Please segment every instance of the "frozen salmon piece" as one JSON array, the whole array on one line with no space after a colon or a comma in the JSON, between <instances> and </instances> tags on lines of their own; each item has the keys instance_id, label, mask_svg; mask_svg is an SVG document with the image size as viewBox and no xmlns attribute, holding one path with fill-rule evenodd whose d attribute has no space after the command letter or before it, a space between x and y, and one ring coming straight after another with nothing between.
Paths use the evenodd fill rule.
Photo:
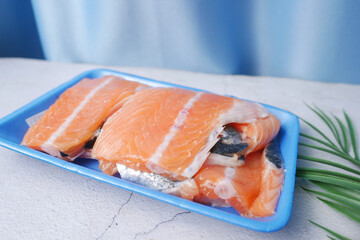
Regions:
<instances>
[{"instance_id":1,"label":"frozen salmon piece","mask_svg":"<svg viewBox=\"0 0 360 240\"><path fill-rule=\"evenodd\" d=\"M164 188L163 192L171 194L185 199L193 201L195 197L199 195L199 190L197 185L194 179L188 179L180 182L176 182L174 187L165 189Z\"/></svg>"},{"instance_id":2,"label":"frozen salmon piece","mask_svg":"<svg viewBox=\"0 0 360 240\"><path fill-rule=\"evenodd\" d=\"M272 114L270 114L266 117L257 119L257 121L250 123L232 123L225 126L222 132L218 136L219 140L210 151L210 153L204 165L204 166L215 165L230 167L238 167L243 165L245 157L246 156L251 153L264 148L278 133L280 128L280 121Z\"/></svg>"},{"instance_id":3,"label":"frozen salmon piece","mask_svg":"<svg viewBox=\"0 0 360 240\"><path fill-rule=\"evenodd\" d=\"M280 122L272 113L268 117L259 119L255 122L251 123L243 123L239 124L237 123L231 124L239 133L242 140L249 144L244 153L246 155L252 152L254 152L264 148L266 146L276 137L280 129Z\"/></svg>"},{"instance_id":4,"label":"frozen salmon piece","mask_svg":"<svg viewBox=\"0 0 360 240\"><path fill-rule=\"evenodd\" d=\"M103 171L102 172L108 175L112 175L111 176L115 174L118 170L117 171L116 163L108 161L102 160L98 160L99 164L99 168Z\"/></svg>"},{"instance_id":5,"label":"frozen salmon piece","mask_svg":"<svg viewBox=\"0 0 360 240\"><path fill-rule=\"evenodd\" d=\"M103 160L98 160L99 166L100 170L101 169L104 174L111 175L111 176L115 174L118 170L117 169L116 163ZM92 154L92 147L90 148L86 148L79 156L79 158L92 159L93 159ZM97 137L93 139L96 140Z\"/></svg>"},{"instance_id":6,"label":"frozen salmon piece","mask_svg":"<svg viewBox=\"0 0 360 240\"><path fill-rule=\"evenodd\" d=\"M273 141L267 146L263 152L262 161L262 177L260 191L259 195L253 203L249 211L248 215L252 217L264 217L272 215L275 213L276 207L282 190L284 179L284 169L283 162L280 151L279 142L277 141Z\"/></svg>"},{"instance_id":7,"label":"frozen salmon piece","mask_svg":"<svg viewBox=\"0 0 360 240\"><path fill-rule=\"evenodd\" d=\"M262 152L260 151L248 155L245 160L245 164L240 167L229 167L214 165L203 168L198 172L194 178L197 184L201 194L205 196L209 199L208 203L218 202L220 199L226 202L237 210L240 214L245 215L247 214L248 210L259 194L261 183L261 160Z\"/></svg>"},{"instance_id":8,"label":"frozen salmon piece","mask_svg":"<svg viewBox=\"0 0 360 240\"><path fill-rule=\"evenodd\" d=\"M72 160L84 151L84 145L91 140L98 129L102 126L104 121L111 113L116 111L123 105L125 101L135 93L138 89L142 89L145 85L135 82L129 81L113 76L105 76L105 77L94 79L84 79L65 91L45 113L37 123L30 128L25 135L21 144L34 149L46 152L54 156L68 160Z\"/></svg>"},{"instance_id":9,"label":"frozen salmon piece","mask_svg":"<svg viewBox=\"0 0 360 240\"><path fill-rule=\"evenodd\" d=\"M212 148L219 140L219 135L223 130L225 125L232 123L255 123L258 119L267 117L268 113L261 105L228 97L203 92L199 92L177 88L153 88L141 91L136 94L119 110L106 121L92 151L93 157L100 160L118 163L137 170L152 172L179 181L192 178L199 170L209 155Z\"/></svg>"},{"instance_id":10,"label":"frozen salmon piece","mask_svg":"<svg viewBox=\"0 0 360 240\"><path fill-rule=\"evenodd\" d=\"M243 216L256 217L265 217L274 214L282 188L284 179L284 172L283 163L278 143L277 141L273 141L263 150L251 153L246 157L244 165L239 167L228 167L215 165L203 167L194 178L198 186L201 197L196 197L195 200L205 204L209 204L215 206L220 202L226 203L232 206Z\"/></svg>"}]
</instances>

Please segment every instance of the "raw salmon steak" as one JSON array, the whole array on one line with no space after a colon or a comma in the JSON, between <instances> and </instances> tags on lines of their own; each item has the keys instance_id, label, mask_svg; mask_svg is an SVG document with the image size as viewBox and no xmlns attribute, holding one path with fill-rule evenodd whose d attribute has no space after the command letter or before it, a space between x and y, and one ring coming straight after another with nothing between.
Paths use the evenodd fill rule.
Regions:
<instances>
[{"instance_id":1,"label":"raw salmon steak","mask_svg":"<svg viewBox=\"0 0 360 240\"><path fill-rule=\"evenodd\" d=\"M115 112L133 95L138 91L147 87L137 82L127 81L118 77L110 76L106 76L98 79L84 79L65 91L45 113L37 123L29 128L21 144L37 150L43 151L51 155L68 160L72 160L84 151L84 147L94 136L96 132L103 124L105 120Z\"/></svg>"},{"instance_id":2,"label":"raw salmon steak","mask_svg":"<svg viewBox=\"0 0 360 240\"><path fill-rule=\"evenodd\" d=\"M237 167L230 167L215 165L205 166L196 174L195 178L200 194L195 197L195 201L216 206L220 203L224 206L231 206L237 210L241 215L251 217L265 217L274 214L282 188L284 179L284 168L279 146L277 141L272 141L265 149L254 152L247 155L243 166Z\"/></svg>"},{"instance_id":3,"label":"raw salmon steak","mask_svg":"<svg viewBox=\"0 0 360 240\"><path fill-rule=\"evenodd\" d=\"M216 158L240 158L241 153L246 149L252 136L241 141L239 131L228 124L256 124L259 119L271 119L268 112L259 104L228 97L202 92L198 92L179 88L154 88L141 91L136 94L120 109L109 118L104 125L95 143L92 153L93 157L102 161L122 164L133 169L158 174L179 181L192 178L199 170L207 159L211 152ZM275 129L276 123L270 125ZM222 142L218 143L221 136ZM243 130L244 139L246 134Z\"/></svg>"}]
</instances>

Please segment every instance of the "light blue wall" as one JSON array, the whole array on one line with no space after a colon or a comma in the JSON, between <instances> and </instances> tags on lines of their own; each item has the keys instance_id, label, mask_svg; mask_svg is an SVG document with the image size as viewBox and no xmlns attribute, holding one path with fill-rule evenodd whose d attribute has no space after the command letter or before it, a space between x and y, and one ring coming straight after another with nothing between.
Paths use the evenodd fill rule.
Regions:
<instances>
[{"instance_id":1,"label":"light blue wall","mask_svg":"<svg viewBox=\"0 0 360 240\"><path fill-rule=\"evenodd\" d=\"M337 82L360 83L360 0L292 0L284 1L256 1L253 14L254 20L255 57L256 61L254 74L301 78L313 80Z\"/></svg>"},{"instance_id":2,"label":"light blue wall","mask_svg":"<svg viewBox=\"0 0 360 240\"><path fill-rule=\"evenodd\" d=\"M319 81L360 83L360 0L241 0L181 0L175 1L153 0L31 0L44 54L47 59L55 61L82 62L113 65L154 67L227 74L248 74L300 78Z\"/></svg>"}]
</instances>

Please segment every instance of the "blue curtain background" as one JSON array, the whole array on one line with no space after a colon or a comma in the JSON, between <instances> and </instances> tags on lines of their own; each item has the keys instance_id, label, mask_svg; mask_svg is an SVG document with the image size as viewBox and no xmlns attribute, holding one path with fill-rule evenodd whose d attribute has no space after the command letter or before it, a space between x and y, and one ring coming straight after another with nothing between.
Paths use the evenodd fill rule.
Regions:
<instances>
[{"instance_id":1,"label":"blue curtain background","mask_svg":"<svg viewBox=\"0 0 360 240\"><path fill-rule=\"evenodd\" d=\"M81 62L112 65L156 67L224 74L240 74L274 76L333 82L360 83L360 1L356 0L245 0L241 1L231 0L181 0L177 1L155 0L34 0L30 2L25 0L0 0L0 56L13 56L43 58L53 61Z\"/></svg>"},{"instance_id":2,"label":"blue curtain background","mask_svg":"<svg viewBox=\"0 0 360 240\"><path fill-rule=\"evenodd\" d=\"M0 57L16 57L39 58L44 58L43 51L40 42L38 32L35 21L31 2L26 0L0 0Z\"/></svg>"}]
</instances>

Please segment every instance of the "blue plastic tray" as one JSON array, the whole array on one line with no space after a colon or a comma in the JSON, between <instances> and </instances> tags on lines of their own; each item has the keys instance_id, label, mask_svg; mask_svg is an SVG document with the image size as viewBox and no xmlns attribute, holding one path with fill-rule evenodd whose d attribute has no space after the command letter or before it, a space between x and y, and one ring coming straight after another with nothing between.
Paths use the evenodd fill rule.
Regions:
<instances>
[{"instance_id":1,"label":"blue plastic tray","mask_svg":"<svg viewBox=\"0 0 360 240\"><path fill-rule=\"evenodd\" d=\"M285 226L289 219L291 211L295 179L299 125L298 118L293 114L271 106L264 105L268 111L274 114L281 122L281 128L279 134L280 144L285 166L285 179L283 189L279 201L276 213L272 216L264 218L252 219L240 216L233 208L222 208L212 207L186 200L120 179L120 178L103 174L98 167L97 161L89 159L78 159L73 162L67 162L49 155L20 145L24 135L29 127L24 120L44 110L54 103L61 93L85 77L90 78L97 78L106 75L114 75L122 77L128 80L139 82L153 86L162 87L178 87L200 91L200 90L145 78L105 69L97 69L82 73L71 80L54 89L0 120L0 145L13 150L49 163L76 173L90 177L128 190L133 191L176 206L234 224L254 230L266 232L270 232L278 230Z\"/></svg>"}]
</instances>

